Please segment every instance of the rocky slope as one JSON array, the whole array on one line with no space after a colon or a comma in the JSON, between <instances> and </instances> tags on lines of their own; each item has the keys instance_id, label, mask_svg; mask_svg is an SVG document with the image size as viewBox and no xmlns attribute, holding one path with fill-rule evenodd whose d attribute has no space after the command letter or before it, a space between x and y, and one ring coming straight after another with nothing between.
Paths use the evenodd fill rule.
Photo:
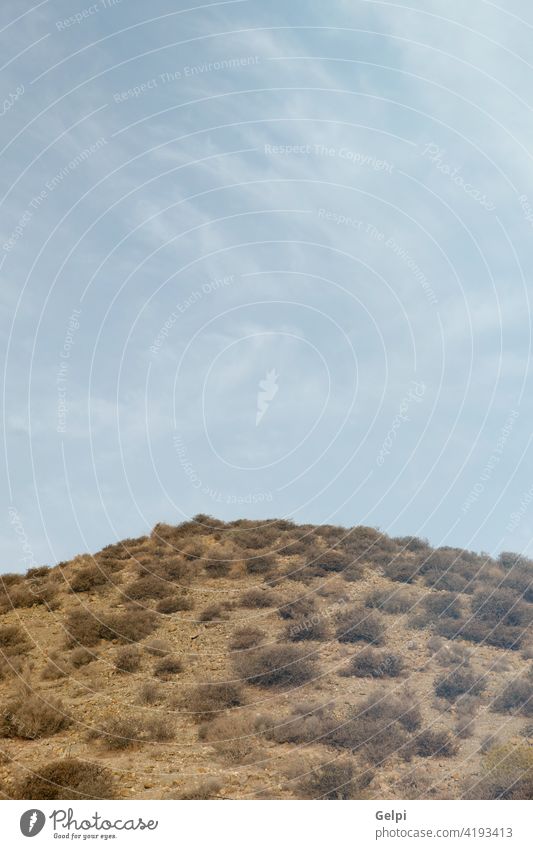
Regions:
<instances>
[{"instance_id":1,"label":"rocky slope","mask_svg":"<svg viewBox=\"0 0 533 849\"><path fill-rule=\"evenodd\" d=\"M0 787L5 798L527 798L533 792L533 691L531 625L533 610L532 561L505 552L498 560L452 548L434 549L418 538L392 539L370 527L298 526L286 520L221 522L205 515L178 526L157 525L150 536L127 540L54 567L31 570L26 576L3 574L0 601L1 702L0 711Z\"/></svg>"}]
</instances>

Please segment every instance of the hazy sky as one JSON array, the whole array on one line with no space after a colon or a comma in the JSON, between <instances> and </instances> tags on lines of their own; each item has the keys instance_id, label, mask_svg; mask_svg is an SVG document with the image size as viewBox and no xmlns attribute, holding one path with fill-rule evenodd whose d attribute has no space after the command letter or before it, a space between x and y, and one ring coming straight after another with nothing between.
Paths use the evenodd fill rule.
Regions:
<instances>
[{"instance_id":1,"label":"hazy sky","mask_svg":"<svg viewBox=\"0 0 533 849\"><path fill-rule=\"evenodd\" d=\"M530 286L533 268L533 9L527 0L468 0L410 0L409 4L368 0L242 0L206 4L99 0L95 2L4 0L0 13L2 48L1 325L4 419L1 569L10 571L63 559L204 511L222 518L289 516L297 521L373 525L395 535L413 533L443 544L493 552L505 549L533 552L533 513Z\"/></svg>"}]
</instances>

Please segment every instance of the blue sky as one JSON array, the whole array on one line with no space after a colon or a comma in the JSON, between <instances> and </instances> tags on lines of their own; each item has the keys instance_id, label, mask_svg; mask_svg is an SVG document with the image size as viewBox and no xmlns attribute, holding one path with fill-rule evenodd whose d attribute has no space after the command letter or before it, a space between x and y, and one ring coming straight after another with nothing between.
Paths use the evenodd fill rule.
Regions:
<instances>
[{"instance_id":1,"label":"blue sky","mask_svg":"<svg viewBox=\"0 0 533 849\"><path fill-rule=\"evenodd\" d=\"M496 552L505 549L533 552L533 482L531 472L530 284L532 271L533 12L528 3L442 0L263 3L256 0L210 4L70 2L2 3L2 179L0 334L3 365L2 571L57 561L204 511L222 518L288 516L302 522L374 525L394 535L417 534L439 544Z\"/></svg>"}]
</instances>

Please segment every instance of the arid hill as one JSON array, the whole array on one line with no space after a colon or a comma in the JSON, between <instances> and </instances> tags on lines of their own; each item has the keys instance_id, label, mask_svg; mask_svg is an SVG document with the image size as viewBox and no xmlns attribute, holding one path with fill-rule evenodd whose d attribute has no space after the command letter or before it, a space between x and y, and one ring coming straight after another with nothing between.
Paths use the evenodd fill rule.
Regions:
<instances>
[{"instance_id":1,"label":"arid hill","mask_svg":"<svg viewBox=\"0 0 533 849\"><path fill-rule=\"evenodd\" d=\"M157 525L149 536L125 540L58 566L2 575L0 605L0 787L4 798L215 798L380 798L533 798L533 671L532 667L533 561L506 552L496 559L455 548L433 548L416 537L391 538L372 528L298 525L285 520L223 522L203 515L179 526Z\"/></svg>"}]
</instances>

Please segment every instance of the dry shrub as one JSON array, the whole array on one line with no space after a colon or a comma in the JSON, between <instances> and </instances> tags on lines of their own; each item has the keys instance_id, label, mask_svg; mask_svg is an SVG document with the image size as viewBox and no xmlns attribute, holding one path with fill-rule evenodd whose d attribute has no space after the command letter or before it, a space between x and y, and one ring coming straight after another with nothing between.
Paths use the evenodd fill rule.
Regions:
<instances>
[{"instance_id":1,"label":"dry shrub","mask_svg":"<svg viewBox=\"0 0 533 849\"><path fill-rule=\"evenodd\" d=\"M292 642L298 642L310 640L315 640L319 641L327 639L328 635L328 629L324 618L318 612L312 616L301 620L296 620L287 624L285 632L285 639L289 640Z\"/></svg>"},{"instance_id":2,"label":"dry shrub","mask_svg":"<svg viewBox=\"0 0 533 849\"><path fill-rule=\"evenodd\" d=\"M210 778L199 783L175 792L171 791L166 798L168 799L191 800L211 800L218 797L222 787L221 783L218 779Z\"/></svg>"},{"instance_id":3,"label":"dry shrub","mask_svg":"<svg viewBox=\"0 0 533 849\"><path fill-rule=\"evenodd\" d=\"M303 703L293 706L290 716L283 719L271 717L265 731L267 738L279 743L305 744L314 743L326 743L331 742L331 738L339 723L333 717L330 706Z\"/></svg>"},{"instance_id":4,"label":"dry shrub","mask_svg":"<svg viewBox=\"0 0 533 849\"><path fill-rule=\"evenodd\" d=\"M495 625L501 625L513 627L529 627L533 621L533 607L522 602L515 592L508 589L500 589L496 590L488 588L475 593L472 599L472 611L477 619Z\"/></svg>"},{"instance_id":5,"label":"dry shrub","mask_svg":"<svg viewBox=\"0 0 533 849\"><path fill-rule=\"evenodd\" d=\"M502 713L517 713L528 717L533 716L533 680L531 676L525 676L508 683L493 704L493 710Z\"/></svg>"},{"instance_id":6,"label":"dry shrub","mask_svg":"<svg viewBox=\"0 0 533 849\"><path fill-rule=\"evenodd\" d=\"M204 569L207 576L215 578L225 577L230 573L232 566L232 562L230 561L219 559L209 559L204 564Z\"/></svg>"},{"instance_id":7,"label":"dry shrub","mask_svg":"<svg viewBox=\"0 0 533 849\"><path fill-rule=\"evenodd\" d=\"M445 617L443 618L459 619L463 616L463 610L461 600L457 595L451 592L439 591L435 591L430 593L424 598L423 603L424 608L431 619Z\"/></svg>"},{"instance_id":8,"label":"dry shrub","mask_svg":"<svg viewBox=\"0 0 533 849\"><path fill-rule=\"evenodd\" d=\"M460 636L464 639L479 643L484 643L499 648L513 650L517 651L521 648L524 637L524 629L521 627L515 627L503 625L494 626L488 623L473 620L466 623L461 630Z\"/></svg>"},{"instance_id":9,"label":"dry shrub","mask_svg":"<svg viewBox=\"0 0 533 849\"><path fill-rule=\"evenodd\" d=\"M183 671L183 662L177 657L168 656L161 659L154 667L154 676L162 680L171 680L173 676Z\"/></svg>"},{"instance_id":10,"label":"dry shrub","mask_svg":"<svg viewBox=\"0 0 533 849\"><path fill-rule=\"evenodd\" d=\"M480 694L485 690L487 685L483 677L477 675L469 669L457 668L450 672L439 677L435 680L434 687L435 693L439 698L443 698L451 702L455 702L458 697L464 694L475 696Z\"/></svg>"},{"instance_id":11,"label":"dry shrub","mask_svg":"<svg viewBox=\"0 0 533 849\"><path fill-rule=\"evenodd\" d=\"M163 689L157 683L148 681L144 683L141 687L138 694L138 702L145 705L149 704L151 705L156 703L163 698Z\"/></svg>"},{"instance_id":12,"label":"dry shrub","mask_svg":"<svg viewBox=\"0 0 533 849\"><path fill-rule=\"evenodd\" d=\"M74 592L86 592L103 585L107 583L109 579L107 575L97 566L93 565L81 569L74 573L70 581L70 590Z\"/></svg>"},{"instance_id":13,"label":"dry shrub","mask_svg":"<svg viewBox=\"0 0 533 849\"><path fill-rule=\"evenodd\" d=\"M198 621L205 622L221 621L228 618L228 614L222 604L212 604L202 610L198 616Z\"/></svg>"},{"instance_id":14,"label":"dry shrub","mask_svg":"<svg viewBox=\"0 0 533 849\"><path fill-rule=\"evenodd\" d=\"M456 755L458 751L458 746L456 742L447 730L441 730L427 729L416 735L406 748L406 756L416 755L420 757L452 757Z\"/></svg>"},{"instance_id":15,"label":"dry shrub","mask_svg":"<svg viewBox=\"0 0 533 849\"><path fill-rule=\"evenodd\" d=\"M173 739L175 732L173 724L168 721L168 717L150 717L131 715L123 715L121 716L110 716L104 719L101 727L91 729L88 735L89 740L98 739L102 741L109 750L124 750L142 743L165 742Z\"/></svg>"},{"instance_id":16,"label":"dry shrub","mask_svg":"<svg viewBox=\"0 0 533 849\"><path fill-rule=\"evenodd\" d=\"M456 708L455 725L455 733L458 738L463 739L467 739L473 735L475 724L475 718L479 708L480 702L478 698L468 695L463 695L458 698L455 704Z\"/></svg>"},{"instance_id":17,"label":"dry shrub","mask_svg":"<svg viewBox=\"0 0 533 849\"><path fill-rule=\"evenodd\" d=\"M93 662L97 657L94 652L82 646L79 646L71 651L69 658L70 664L75 668L79 668Z\"/></svg>"},{"instance_id":18,"label":"dry shrub","mask_svg":"<svg viewBox=\"0 0 533 849\"><path fill-rule=\"evenodd\" d=\"M405 537L396 537L391 539L392 543L404 550L410 551L419 554L428 554L431 550L428 540L424 538L420 538L412 536L407 536Z\"/></svg>"},{"instance_id":19,"label":"dry shrub","mask_svg":"<svg viewBox=\"0 0 533 849\"><path fill-rule=\"evenodd\" d=\"M63 658L54 652L50 656L41 674L41 678L44 680L57 680L66 677L69 673L69 669L68 662Z\"/></svg>"},{"instance_id":20,"label":"dry shrub","mask_svg":"<svg viewBox=\"0 0 533 849\"><path fill-rule=\"evenodd\" d=\"M7 625L0 628L0 657L12 657L25 654L30 650L30 642L26 633L19 625L13 625Z\"/></svg>"},{"instance_id":21,"label":"dry shrub","mask_svg":"<svg viewBox=\"0 0 533 849\"><path fill-rule=\"evenodd\" d=\"M124 590L124 595L128 598L133 600L160 599L167 597L171 589L167 581L163 580L155 575L147 575L149 576L139 578L126 586Z\"/></svg>"},{"instance_id":22,"label":"dry shrub","mask_svg":"<svg viewBox=\"0 0 533 849\"><path fill-rule=\"evenodd\" d=\"M278 612L281 618L287 620L301 620L313 615L316 611L316 604L314 599L311 596L307 595L292 600L280 606Z\"/></svg>"},{"instance_id":23,"label":"dry shrub","mask_svg":"<svg viewBox=\"0 0 533 849\"><path fill-rule=\"evenodd\" d=\"M274 646L252 649L248 652L240 654L234 657L234 665L237 675L249 683L267 687L286 686L297 686L315 677L317 673L314 662L309 658L306 650L301 647L286 643L280 643Z\"/></svg>"},{"instance_id":24,"label":"dry shrub","mask_svg":"<svg viewBox=\"0 0 533 849\"><path fill-rule=\"evenodd\" d=\"M152 611L138 610L128 610L127 612L108 615L105 621L105 627L102 636L104 640L111 640L118 639L121 643L136 642L142 639L154 631L157 626L157 617Z\"/></svg>"},{"instance_id":25,"label":"dry shrub","mask_svg":"<svg viewBox=\"0 0 533 849\"><path fill-rule=\"evenodd\" d=\"M257 575L268 575L271 573L277 562L275 557L267 552L246 560L246 570L248 574Z\"/></svg>"},{"instance_id":26,"label":"dry shrub","mask_svg":"<svg viewBox=\"0 0 533 849\"><path fill-rule=\"evenodd\" d=\"M7 591L4 605L4 609L19 608L30 608L35 606L42 605L51 610L56 609L59 605L57 598L57 588L47 581L31 580L27 580L23 583L15 585Z\"/></svg>"},{"instance_id":27,"label":"dry shrub","mask_svg":"<svg viewBox=\"0 0 533 849\"><path fill-rule=\"evenodd\" d=\"M162 599L157 603L156 608L157 612L168 615L177 612L191 610L193 606L192 602L188 597L181 595L175 596L168 596Z\"/></svg>"},{"instance_id":28,"label":"dry shrub","mask_svg":"<svg viewBox=\"0 0 533 849\"><path fill-rule=\"evenodd\" d=\"M50 736L68 727L71 722L61 701L52 697L44 696L29 692L25 692L15 697L5 705L0 713L0 737L17 737L30 740Z\"/></svg>"},{"instance_id":29,"label":"dry shrub","mask_svg":"<svg viewBox=\"0 0 533 849\"><path fill-rule=\"evenodd\" d=\"M19 573L5 573L0 575L0 591L4 591L6 588L11 587L24 581L24 576Z\"/></svg>"},{"instance_id":30,"label":"dry shrub","mask_svg":"<svg viewBox=\"0 0 533 849\"><path fill-rule=\"evenodd\" d=\"M141 577L148 575L152 577L157 577L167 582L167 596L171 590L168 586L168 582L174 582L180 584L189 583L192 575L191 567L190 563L180 556L177 557L167 557L154 563L150 562L150 569L146 569L142 570Z\"/></svg>"},{"instance_id":31,"label":"dry shrub","mask_svg":"<svg viewBox=\"0 0 533 849\"><path fill-rule=\"evenodd\" d=\"M368 677L375 678L397 677L402 673L404 666L404 662L400 656L391 652L376 650L378 649L369 648L362 651L352 658L347 668L342 674L345 676Z\"/></svg>"},{"instance_id":32,"label":"dry shrub","mask_svg":"<svg viewBox=\"0 0 533 849\"><path fill-rule=\"evenodd\" d=\"M118 650L115 656L114 662L115 668L119 673L131 673L136 672L140 669L142 656L137 646L127 646Z\"/></svg>"},{"instance_id":33,"label":"dry shrub","mask_svg":"<svg viewBox=\"0 0 533 849\"><path fill-rule=\"evenodd\" d=\"M533 799L533 751L530 745L509 743L502 745L496 745L489 750L482 761L482 770L481 779L474 778L466 784L463 794L463 798L470 799L478 799L529 800Z\"/></svg>"},{"instance_id":34,"label":"dry shrub","mask_svg":"<svg viewBox=\"0 0 533 849\"><path fill-rule=\"evenodd\" d=\"M381 690L349 709L332 733L332 740L335 745L345 748L362 751L368 760L376 764L382 763L394 754L406 756L408 741L407 732L412 732L420 728L421 718L419 706L409 692L405 691L396 695L389 695L385 690Z\"/></svg>"},{"instance_id":35,"label":"dry shrub","mask_svg":"<svg viewBox=\"0 0 533 849\"><path fill-rule=\"evenodd\" d=\"M81 645L90 647L96 644L101 640L118 640L126 643L141 640L155 629L157 621L155 614L151 611L137 610L129 610L122 613L106 613L102 611L96 611L92 612L84 609L78 609L69 614L65 623L65 629L69 646Z\"/></svg>"},{"instance_id":36,"label":"dry shrub","mask_svg":"<svg viewBox=\"0 0 533 849\"><path fill-rule=\"evenodd\" d=\"M253 588L246 592L240 597L239 602L240 606L251 609L258 608L267 608L277 605L279 601L276 595L267 589Z\"/></svg>"},{"instance_id":37,"label":"dry shrub","mask_svg":"<svg viewBox=\"0 0 533 849\"><path fill-rule=\"evenodd\" d=\"M449 644L449 643L441 646L436 655L436 659L440 666L455 667L461 666L464 668L470 665L471 653L472 652L459 645Z\"/></svg>"},{"instance_id":38,"label":"dry shrub","mask_svg":"<svg viewBox=\"0 0 533 849\"><path fill-rule=\"evenodd\" d=\"M241 763L252 754L257 745L256 723L253 717L241 712L237 718L231 715L221 716L208 724L201 735L201 739L204 739L212 745L216 752L233 763Z\"/></svg>"},{"instance_id":39,"label":"dry shrub","mask_svg":"<svg viewBox=\"0 0 533 849\"><path fill-rule=\"evenodd\" d=\"M344 800L365 798L365 791L373 777L373 773L368 770L361 771L356 769L355 764L346 758L339 758L334 761L327 763L315 768L302 778L298 784L297 794L299 798L319 800Z\"/></svg>"},{"instance_id":40,"label":"dry shrub","mask_svg":"<svg viewBox=\"0 0 533 849\"><path fill-rule=\"evenodd\" d=\"M413 583L418 576L418 564L413 560L405 559L401 557L394 557L380 564L383 571L386 576L393 581L403 583Z\"/></svg>"},{"instance_id":41,"label":"dry shrub","mask_svg":"<svg viewBox=\"0 0 533 849\"><path fill-rule=\"evenodd\" d=\"M212 718L216 715L229 708L241 706L244 701L242 690L239 685L231 682L215 682L196 686L191 693L186 703L187 710L195 714L195 719L205 719Z\"/></svg>"},{"instance_id":42,"label":"dry shrub","mask_svg":"<svg viewBox=\"0 0 533 849\"><path fill-rule=\"evenodd\" d=\"M408 612L413 606L416 599L412 592L402 588L390 587L392 588L375 589L365 598L365 606L369 608L375 608L382 612L392 614L398 614Z\"/></svg>"},{"instance_id":43,"label":"dry shrub","mask_svg":"<svg viewBox=\"0 0 533 849\"><path fill-rule=\"evenodd\" d=\"M146 652L152 656L157 657L164 657L169 654L172 650L171 644L167 641L159 639L156 639L151 641L147 644L143 646Z\"/></svg>"},{"instance_id":44,"label":"dry shrub","mask_svg":"<svg viewBox=\"0 0 533 849\"><path fill-rule=\"evenodd\" d=\"M353 564L353 558L339 550L329 550L327 551L313 551L306 557L306 566L320 571L317 573L324 575L329 573L342 572Z\"/></svg>"},{"instance_id":45,"label":"dry shrub","mask_svg":"<svg viewBox=\"0 0 533 849\"><path fill-rule=\"evenodd\" d=\"M229 644L229 648L232 650L245 650L259 645L266 639L266 634L262 629L252 626L243 626L235 630L231 637Z\"/></svg>"},{"instance_id":46,"label":"dry shrub","mask_svg":"<svg viewBox=\"0 0 533 849\"><path fill-rule=\"evenodd\" d=\"M341 610L337 617L337 624L336 635L339 642L346 643L367 642L376 645L381 645L384 641L384 637L386 631L383 618L377 613L370 612L363 607L357 606L353 606L349 608Z\"/></svg>"},{"instance_id":47,"label":"dry shrub","mask_svg":"<svg viewBox=\"0 0 533 849\"><path fill-rule=\"evenodd\" d=\"M31 800L35 799L52 800L69 798L73 800L92 799L115 799L115 794L112 774L107 768L93 763L72 758L66 758L59 760L53 761L44 766L36 768L22 781L16 786L15 798Z\"/></svg>"}]
</instances>

